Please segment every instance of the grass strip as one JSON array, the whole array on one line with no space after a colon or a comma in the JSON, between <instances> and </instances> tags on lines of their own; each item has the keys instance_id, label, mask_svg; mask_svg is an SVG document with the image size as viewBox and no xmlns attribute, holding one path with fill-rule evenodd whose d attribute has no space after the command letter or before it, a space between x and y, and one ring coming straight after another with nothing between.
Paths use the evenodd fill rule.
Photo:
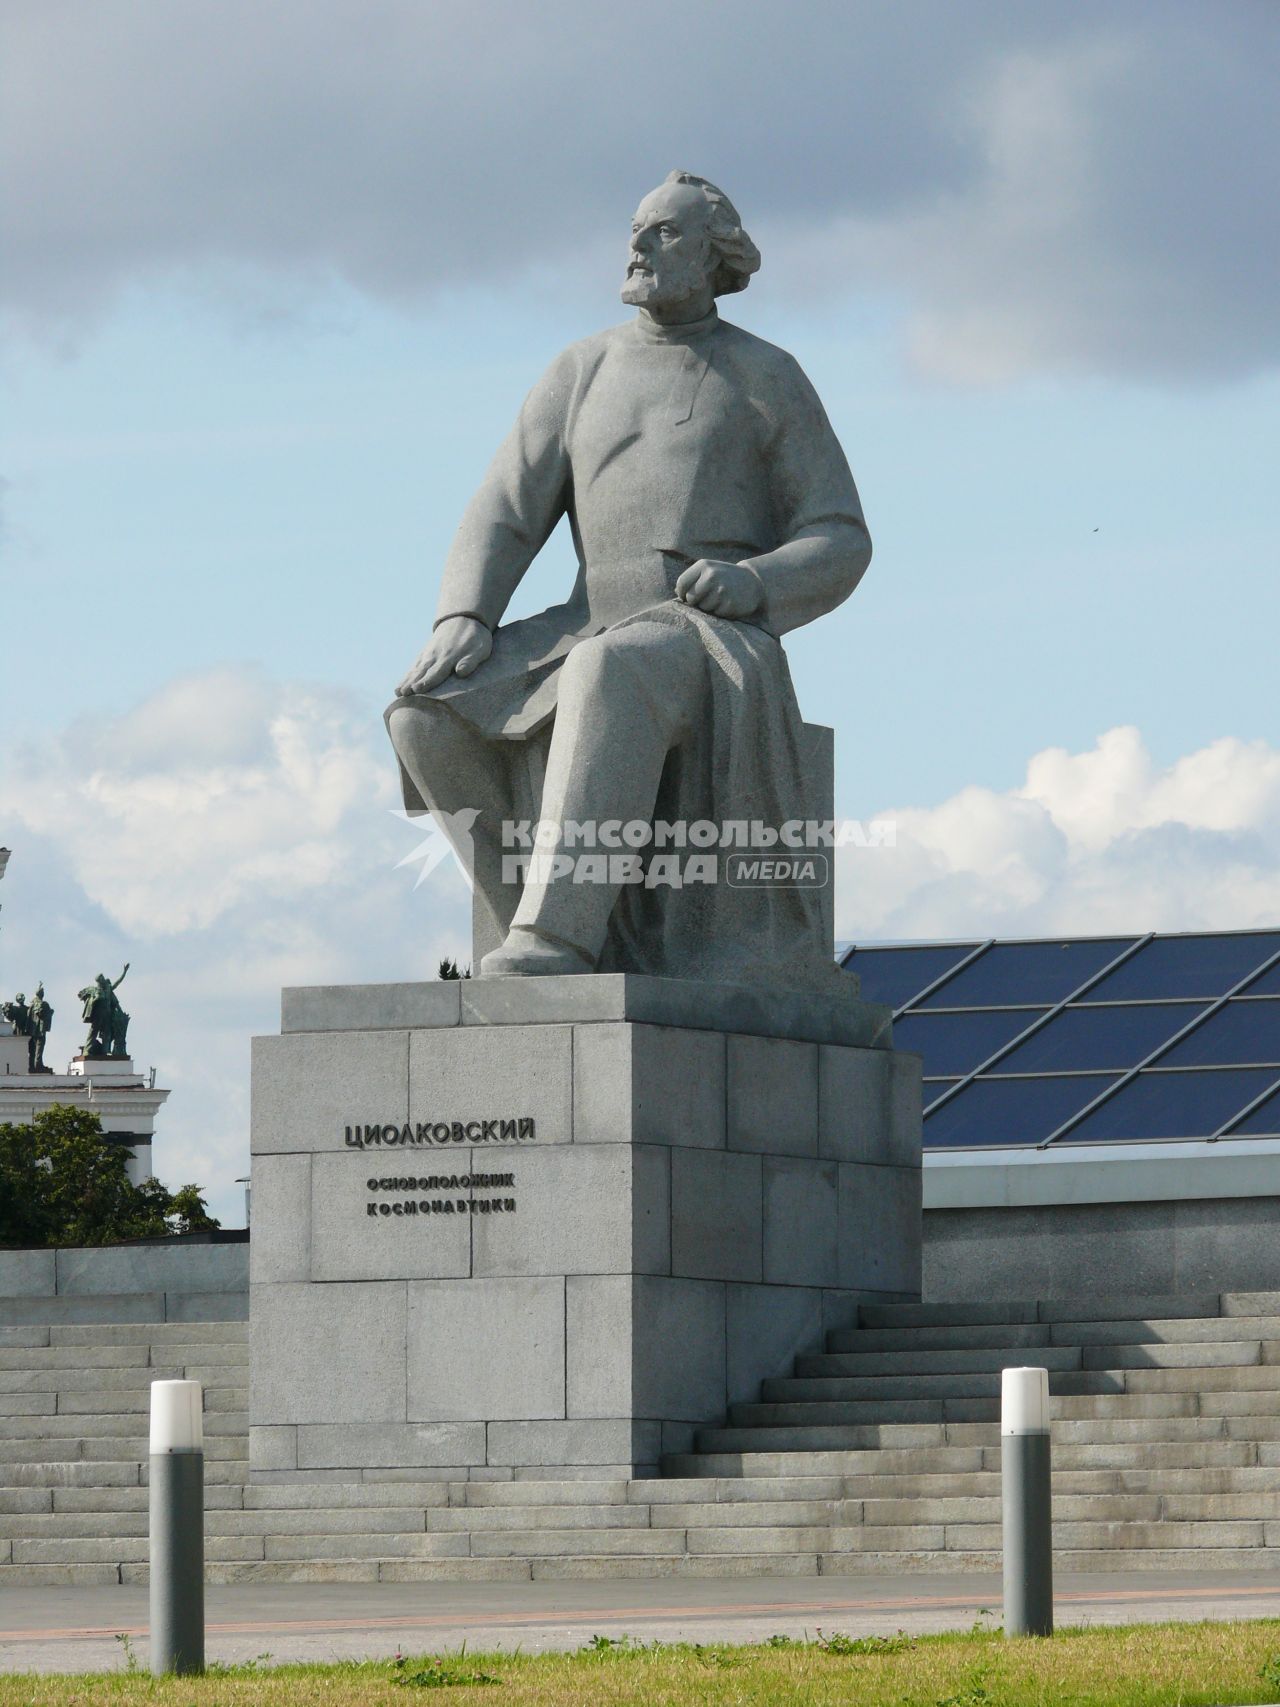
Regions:
<instances>
[{"instance_id":1,"label":"grass strip","mask_svg":"<svg viewBox=\"0 0 1280 1707\"><path fill-rule=\"evenodd\" d=\"M108 1674L0 1675L0 1707L138 1707L151 1703L188 1707L403 1707L432 1690L449 1689L451 1704L484 1703L486 1707L785 1707L1112 1707L1247 1707L1280 1701L1280 1619L1063 1628L1052 1640L1005 1640L997 1630L978 1627L964 1634L856 1637L825 1629L804 1640L779 1636L759 1645L669 1644L597 1637L571 1654L468 1653L397 1657L394 1661L273 1666L269 1654L248 1665L211 1667L205 1678L153 1680L124 1642L125 1668Z\"/></svg>"}]
</instances>

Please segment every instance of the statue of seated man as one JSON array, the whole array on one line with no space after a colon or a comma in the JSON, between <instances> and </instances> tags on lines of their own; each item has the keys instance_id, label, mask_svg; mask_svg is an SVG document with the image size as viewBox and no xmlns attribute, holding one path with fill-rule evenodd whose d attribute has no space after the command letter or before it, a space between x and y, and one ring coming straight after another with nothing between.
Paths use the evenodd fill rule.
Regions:
<instances>
[{"instance_id":1,"label":"statue of seated man","mask_svg":"<svg viewBox=\"0 0 1280 1707\"><path fill-rule=\"evenodd\" d=\"M677 171L641 202L633 222L623 300L638 310L634 319L568 347L535 386L465 513L446 563L432 636L401 682L387 717L409 811L432 810L470 867L478 902L501 945L483 958L482 976L626 970L728 982L829 983L833 969L813 890L707 882L619 880L616 861L555 857L582 849L581 826L754 822L774 827L815 816L803 778L802 723L779 636L835 608L855 589L872 555L855 482L817 395L791 355L718 318L716 297L745 289L761 258L728 198L707 180ZM568 601L530 618L502 625L504 611L523 575L562 516L568 516L580 567ZM539 821L544 837L522 883L509 880L515 846L504 824ZM656 846L643 851L650 879L663 871Z\"/></svg>"}]
</instances>

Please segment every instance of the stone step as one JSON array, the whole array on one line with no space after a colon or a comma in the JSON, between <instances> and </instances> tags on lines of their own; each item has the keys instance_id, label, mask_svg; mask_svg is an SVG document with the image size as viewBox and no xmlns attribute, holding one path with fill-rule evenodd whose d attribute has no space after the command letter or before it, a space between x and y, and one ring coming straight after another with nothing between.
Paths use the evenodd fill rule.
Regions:
<instances>
[{"instance_id":1,"label":"stone step","mask_svg":"<svg viewBox=\"0 0 1280 1707\"><path fill-rule=\"evenodd\" d=\"M118 1435L99 1431L102 1424L118 1419L98 1418L51 1417L27 1420L28 1426L34 1421L51 1423L84 1421L98 1426L91 1430L77 1430L68 1436L29 1436L0 1439L0 1482L10 1482L12 1466L84 1460L130 1464L141 1474L149 1457L149 1439L143 1434ZM220 1417L206 1415L204 1449L206 1480L210 1478L211 1468L221 1460L234 1460L247 1466L247 1444L243 1415L231 1412L233 1426L225 1436L215 1431Z\"/></svg>"},{"instance_id":2,"label":"stone step","mask_svg":"<svg viewBox=\"0 0 1280 1707\"><path fill-rule=\"evenodd\" d=\"M139 1370L135 1368L91 1368L58 1371L55 1381L49 1372L22 1370L0 1370L0 1392L79 1390L108 1391L138 1387L140 1373L146 1376L146 1384L156 1379L181 1379L185 1375L182 1366L169 1366Z\"/></svg>"},{"instance_id":3,"label":"stone step","mask_svg":"<svg viewBox=\"0 0 1280 1707\"><path fill-rule=\"evenodd\" d=\"M1234 1444L1257 1446L1257 1436L1249 1431L1270 1419L1194 1417L1146 1420L1124 1420L1059 1424L1055 1431L1054 1459L1062 1464L1066 1453L1124 1444L1151 1451L1164 1446L1187 1444L1203 1448ZM852 1450L872 1445L866 1425L816 1422L768 1425L734 1426L697 1430L696 1441L698 1453L739 1453L762 1454ZM972 1425L959 1423L946 1425L951 1444L980 1446L999 1461L998 1425ZM1234 1432L1229 1436L1225 1425L1232 1424Z\"/></svg>"},{"instance_id":4,"label":"stone step","mask_svg":"<svg viewBox=\"0 0 1280 1707\"><path fill-rule=\"evenodd\" d=\"M1164 1417L1233 1416L1274 1416L1280 1413L1280 1391L1262 1390L1237 1393L1110 1393L1088 1396L1051 1395L1051 1416L1056 1423L1111 1420L1150 1420ZM994 1396L987 1398L950 1398L939 1401L922 1401L914 1414L922 1419L932 1416L945 1424L998 1423L1001 1402ZM882 1414L871 1401L855 1401L873 1419ZM940 1405L940 1412L926 1407Z\"/></svg>"},{"instance_id":5,"label":"stone step","mask_svg":"<svg viewBox=\"0 0 1280 1707\"><path fill-rule=\"evenodd\" d=\"M1047 1323L881 1329L859 1328L832 1330L827 1336L827 1352L834 1354L844 1353L967 1350L1015 1350L1023 1352L1035 1347L1078 1347L1083 1345L1216 1342L1280 1338L1280 1315L1082 1321L1076 1320Z\"/></svg>"},{"instance_id":6,"label":"stone step","mask_svg":"<svg viewBox=\"0 0 1280 1707\"><path fill-rule=\"evenodd\" d=\"M527 1559L374 1560L336 1557L325 1561L212 1561L206 1573L209 1583L442 1582L556 1581L661 1578L811 1576L863 1575L880 1573L927 1574L958 1570L998 1572L1001 1560L997 1551L920 1551L909 1553L742 1554L735 1556L674 1554L627 1558L574 1555ZM1191 1549L1139 1549L1124 1562L1126 1570L1161 1572L1258 1570L1269 1566L1268 1555L1255 1548L1201 1548ZM149 1577L145 1563L116 1565L0 1565L0 1586L128 1583L145 1585ZM1117 1563L1114 1549L1072 1549L1054 1554L1059 1572L1114 1572Z\"/></svg>"},{"instance_id":7,"label":"stone step","mask_svg":"<svg viewBox=\"0 0 1280 1707\"><path fill-rule=\"evenodd\" d=\"M773 1378L761 1383L766 1402L807 1402L838 1398L846 1402L861 1401L873 1407L885 1421L909 1421L927 1415L921 1412L895 1414L901 1405L957 1398L999 1398L1002 1377L998 1371L967 1374L935 1374L825 1378L792 1376ZM1125 1381L1122 1372L1098 1371L1052 1371L1050 1383L1051 1392L1081 1396L1125 1392Z\"/></svg>"},{"instance_id":8,"label":"stone step","mask_svg":"<svg viewBox=\"0 0 1280 1707\"><path fill-rule=\"evenodd\" d=\"M147 1511L149 1504L149 1488L143 1484L120 1486L95 1486L59 1487L41 1490L52 1502L51 1509L55 1513ZM205 1510L241 1509L245 1490L241 1485L207 1483L204 1492ZM0 1488L0 1509L3 1509L4 1490Z\"/></svg>"},{"instance_id":9,"label":"stone step","mask_svg":"<svg viewBox=\"0 0 1280 1707\"><path fill-rule=\"evenodd\" d=\"M1027 1302L926 1302L918 1304L859 1305L859 1325L872 1328L951 1327L1121 1319L1211 1317L1223 1313L1221 1294L1187 1295L1120 1295L1103 1299ZM1250 1313L1272 1314L1269 1302ZM1267 1294L1254 1297L1274 1298Z\"/></svg>"},{"instance_id":10,"label":"stone step","mask_svg":"<svg viewBox=\"0 0 1280 1707\"><path fill-rule=\"evenodd\" d=\"M53 1379L62 1371L78 1372L95 1368L131 1368L144 1371L154 1365L167 1367L197 1365L212 1368L223 1367L247 1375L249 1363L246 1345L224 1341L197 1342L188 1338L159 1344L142 1341L104 1345L92 1344L55 1344L24 1347L0 1345L0 1371L53 1372Z\"/></svg>"},{"instance_id":11,"label":"stone step","mask_svg":"<svg viewBox=\"0 0 1280 1707\"><path fill-rule=\"evenodd\" d=\"M38 1393L0 1394L0 1417L50 1415L56 1413L57 1397L55 1393Z\"/></svg>"},{"instance_id":12,"label":"stone step","mask_svg":"<svg viewBox=\"0 0 1280 1707\"><path fill-rule=\"evenodd\" d=\"M1280 1492L1280 1469L1256 1465L1242 1468L1082 1469L1053 1468L1054 1499L1084 1495L1162 1495L1168 1493L1204 1495ZM868 1499L999 1498L1002 1480L998 1469L965 1472L904 1474L852 1474L839 1479L843 1497ZM686 1489L699 1486L697 1478L684 1478L676 1485Z\"/></svg>"},{"instance_id":13,"label":"stone step","mask_svg":"<svg viewBox=\"0 0 1280 1707\"><path fill-rule=\"evenodd\" d=\"M246 1320L224 1321L172 1321L77 1324L52 1322L45 1327L46 1341L54 1346L95 1345L109 1346L142 1344L163 1346L167 1344L231 1345L243 1347L246 1355L248 1347L248 1324Z\"/></svg>"},{"instance_id":14,"label":"stone step","mask_svg":"<svg viewBox=\"0 0 1280 1707\"><path fill-rule=\"evenodd\" d=\"M0 1347L9 1348L28 1348L50 1345L50 1328L46 1325L13 1326L0 1321Z\"/></svg>"},{"instance_id":15,"label":"stone step","mask_svg":"<svg viewBox=\"0 0 1280 1707\"><path fill-rule=\"evenodd\" d=\"M49 1371L51 1380L56 1381L59 1373L68 1370L72 1372L93 1368L118 1367L146 1368L150 1359L150 1346L142 1343L135 1345L60 1347L48 1345L26 1347L0 1346L0 1371Z\"/></svg>"},{"instance_id":16,"label":"stone step","mask_svg":"<svg viewBox=\"0 0 1280 1707\"><path fill-rule=\"evenodd\" d=\"M103 1488L140 1485L139 1464L83 1462L78 1460L52 1460L36 1458L25 1462L0 1462L0 1485L7 1488L34 1487L59 1489L66 1488Z\"/></svg>"},{"instance_id":17,"label":"stone step","mask_svg":"<svg viewBox=\"0 0 1280 1707\"><path fill-rule=\"evenodd\" d=\"M860 1327L830 1330L825 1337L826 1354L956 1351L1015 1350L1022 1352L1052 1345L1054 1329L1051 1325L1034 1323L1007 1324L996 1323L987 1325L885 1328Z\"/></svg>"},{"instance_id":18,"label":"stone step","mask_svg":"<svg viewBox=\"0 0 1280 1707\"><path fill-rule=\"evenodd\" d=\"M55 1396L57 1415L74 1416L132 1418L137 1429L149 1427L150 1387L143 1389L123 1389L102 1393L81 1390L61 1391ZM203 1392L203 1407L207 1430L214 1415L229 1412L248 1414L248 1387L217 1387L205 1385Z\"/></svg>"},{"instance_id":19,"label":"stone step","mask_svg":"<svg viewBox=\"0 0 1280 1707\"><path fill-rule=\"evenodd\" d=\"M857 1377L874 1378L961 1373L998 1373L1012 1361L1022 1364L1029 1360L1022 1354L1026 1348L1019 1348L1020 1355L1012 1360L1009 1351L997 1349L957 1349L890 1352L843 1351L800 1355L795 1361L795 1375L802 1377ZM1083 1354L1080 1348L1039 1346L1030 1361L1053 1372L1080 1370ZM1256 1352L1258 1342L1251 1342Z\"/></svg>"}]
</instances>

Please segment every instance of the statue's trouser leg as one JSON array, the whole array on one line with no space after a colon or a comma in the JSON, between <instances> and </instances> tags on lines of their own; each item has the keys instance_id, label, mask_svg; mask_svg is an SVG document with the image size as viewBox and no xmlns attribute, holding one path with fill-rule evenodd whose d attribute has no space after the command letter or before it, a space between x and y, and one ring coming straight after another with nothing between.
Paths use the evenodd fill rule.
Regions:
<instances>
[{"instance_id":1,"label":"statue's trouser leg","mask_svg":"<svg viewBox=\"0 0 1280 1707\"><path fill-rule=\"evenodd\" d=\"M564 825L651 820L667 755L690 732L701 705L706 666L704 650L694 635L666 624L637 622L578 643L565 661L559 677L556 712L539 817L561 827L557 845L537 850L543 854L632 851L625 844L612 850L564 843ZM619 885L530 875L512 921L513 927L535 931L551 941L572 946L594 965L602 950Z\"/></svg>"},{"instance_id":2,"label":"statue's trouser leg","mask_svg":"<svg viewBox=\"0 0 1280 1707\"><path fill-rule=\"evenodd\" d=\"M442 703L421 701L394 708L388 720L389 732L399 760L429 806L437 813L452 814L475 808L479 813L470 832L470 848L462 837L451 835L447 821L441 825L460 859L470 868L478 903L489 912L493 938L500 941L507 933L520 891L502 882L502 823L516 815L508 784L494 753L495 742L478 733Z\"/></svg>"}]
</instances>

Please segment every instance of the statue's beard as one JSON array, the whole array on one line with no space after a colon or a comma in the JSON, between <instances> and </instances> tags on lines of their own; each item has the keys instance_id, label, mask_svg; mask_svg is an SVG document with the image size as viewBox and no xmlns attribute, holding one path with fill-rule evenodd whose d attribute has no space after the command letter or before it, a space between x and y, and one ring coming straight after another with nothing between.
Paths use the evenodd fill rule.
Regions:
<instances>
[{"instance_id":1,"label":"statue's beard","mask_svg":"<svg viewBox=\"0 0 1280 1707\"><path fill-rule=\"evenodd\" d=\"M694 300L706 286L707 279L704 267L696 262L669 260L656 269L629 267L621 292L622 301L626 304L644 308L673 308L684 302Z\"/></svg>"}]
</instances>

